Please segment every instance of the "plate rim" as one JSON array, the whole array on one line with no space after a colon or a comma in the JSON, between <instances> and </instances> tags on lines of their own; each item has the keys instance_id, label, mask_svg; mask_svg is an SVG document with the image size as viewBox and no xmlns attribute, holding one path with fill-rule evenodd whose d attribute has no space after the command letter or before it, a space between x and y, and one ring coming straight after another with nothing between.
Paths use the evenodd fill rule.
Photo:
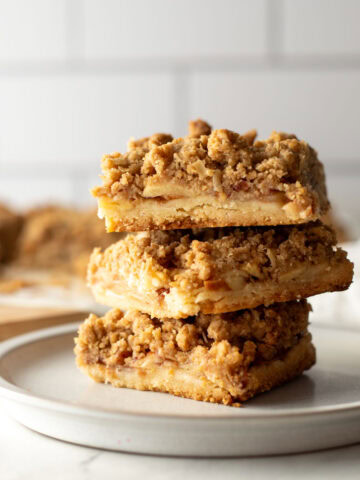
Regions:
<instances>
[{"instance_id":1,"label":"plate rim","mask_svg":"<svg viewBox=\"0 0 360 480\"><path fill-rule=\"evenodd\" d=\"M309 408L298 408L288 412L279 411L265 412L249 412L245 415L216 416L212 414L198 415L188 415L152 413L137 413L125 410L116 410L86 407L74 404L68 401L57 400L29 392L5 379L0 370L0 398L17 402L39 408L40 407L65 413L102 418L114 418L114 416L119 419L140 418L144 420L181 422L187 420L196 422L205 420L216 423L234 421L246 421L279 419L294 419L333 414L344 414L358 410L360 411L360 400L343 404ZM73 322L68 324L41 329L13 337L4 341L0 342L0 361L13 350L35 342L73 333L75 335L81 322ZM360 329L353 327L328 324L311 324L311 328L354 333L360 336Z\"/></svg>"}]
</instances>

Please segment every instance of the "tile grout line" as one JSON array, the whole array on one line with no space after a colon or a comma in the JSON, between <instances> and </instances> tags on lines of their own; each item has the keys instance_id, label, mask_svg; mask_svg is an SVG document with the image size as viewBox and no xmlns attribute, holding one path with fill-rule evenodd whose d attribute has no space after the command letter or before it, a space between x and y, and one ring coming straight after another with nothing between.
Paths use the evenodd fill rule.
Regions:
<instances>
[{"instance_id":1,"label":"tile grout line","mask_svg":"<svg viewBox=\"0 0 360 480\"><path fill-rule=\"evenodd\" d=\"M183 136L187 130L187 123L189 120L190 109L189 100L190 89L189 88L189 74L191 73L186 70L179 70L175 69L173 72L173 118L173 122L174 132L170 132L176 136Z\"/></svg>"},{"instance_id":2,"label":"tile grout line","mask_svg":"<svg viewBox=\"0 0 360 480\"><path fill-rule=\"evenodd\" d=\"M284 32L283 11L284 7L283 0L267 0L266 7L266 39L267 45L266 45L269 58L271 64L276 64L280 62L283 56L284 48Z\"/></svg>"},{"instance_id":3,"label":"tile grout line","mask_svg":"<svg viewBox=\"0 0 360 480\"><path fill-rule=\"evenodd\" d=\"M273 71L275 66L278 70L289 71L324 71L351 70L360 71L360 55L329 56L325 55L295 56L272 54L268 53L268 56L252 57L243 56L219 57L210 58L204 57L189 60L181 59L138 59L134 60L118 59L102 61L98 60L72 59L62 62L53 61L49 62L42 61L36 62L0 62L0 77L54 76L63 74L72 75L76 74L104 76L120 74L150 74L180 72L184 74L194 72L218 72L219 70L228 72L267 71Z\"/></svg>"},{"instance_id":4,"label":"tile grout line","mask_svg":"<svg viewBox=\"0 0 360 480\"><path fill-rule=\"evenodd\" d=\"M81 17L83 14L83 5L82 0L78 0L74 1L70 0L65 0L66 31L65 32L66 54L66 61L64 65L67 70L71 71L72 65L74 66L76 60L83 59L83 49L84 41L83 20ZM63 178L69 180L70 186L70 196L69 201L73 203L76 199L76 191L81 191L81 186L80 175L70 166L61 172ZM44 179L46 182L46 175Z\"/></svg>"},{"instance_id":5,"label":"tile grout line","mask_svg":"<svg viewBox=\"0 0 360 480\"><path fill-rule=\"evenodd\" d=\"M83 0L66 0L65 5L66 27L65 37L67 61L64 63L70 67L75 60L84 59L85 36L84 25L84 9Z\"/></svg>"}]
</instances>

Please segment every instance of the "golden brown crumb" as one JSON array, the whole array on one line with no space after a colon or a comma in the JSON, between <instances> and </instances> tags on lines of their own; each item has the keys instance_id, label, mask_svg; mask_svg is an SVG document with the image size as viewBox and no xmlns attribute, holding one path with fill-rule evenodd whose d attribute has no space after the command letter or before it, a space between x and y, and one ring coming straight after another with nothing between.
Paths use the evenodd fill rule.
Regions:
<instances>
[{"instance_id":1,"label":"golden brown crumb","mask_svg":"<svg viewBox=\"0 0 360 480\"><path fill-rule=\"evenodd\" d=\"M254 129L253 129L243 134L243 135L247 142L249 146L254 144L254 142L257 136L257 131Z\"/></svg>"},{"instance_id":2,"label":"golden brown crumb","mask_svg":"<svg viewBox=\"0 0 360 480\"><path fill-rule=\"evenodd\" d=\"M145 137L137 140L132 138L129 141L127 147L128 147L128 151L133 150L140 149L142 153L149 150L155 146L159 146L172 141L173 139L172 135L163 133L153 134L153 135L149 137ZM116 153L112 155L116 157L120 154Z\"/></svg>"},{"instance_id":3,"label":"golden brown crumb","mask_svg":"<svg viewBox=\"0 0 360 480\"><path fill-rule=\"evenodd\" d=\"M190 121L189 124L189 136L192 137L200 137L203 135L210 135L212 129L210 125L204 121L200 119L196 119L198 120Z\"/></svg>"}]
</instances>

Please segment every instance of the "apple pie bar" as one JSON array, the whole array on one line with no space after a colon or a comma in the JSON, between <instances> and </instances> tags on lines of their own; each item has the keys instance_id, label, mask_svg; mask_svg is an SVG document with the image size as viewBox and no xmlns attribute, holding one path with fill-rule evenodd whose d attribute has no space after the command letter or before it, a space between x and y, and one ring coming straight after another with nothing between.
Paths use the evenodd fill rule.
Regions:
<instances>
[{"instance_id":1,"label":"apple pie bar","mask_svg":"<svg viewBox=\"0 0 360 480\"><path fill-rule=\"evenodd\" d=\"M140 310L157 318L169 317L183 318L201 313L212 314L228 312L302 298L328 291L337 291L346 289L352 281L353 266L342 249L335 247L336 241L335 235L331 228L318 221L300 225L272 227L252 227L140 232L131 234L104 250L96 248L91 255L88 270L88 282L97 301L111 307Z\"/></svg>"},{"instance_id":2,"label":"apple pie bar","mask_svg":"<svg viewBox=\"0 0 360 480\"><path fill-rule=\"evenodd\" d=\"M315 363L315 352L307 326L310 307L305 300L301 300L248 310L216 315L201 314L181 320L170 318L158 320L138 311L129 311L125 314L115 308L100 318L93 314L80 326L75 348L75 352L78 366L97 382L109 383L116 387L123 387L164 392L192 399L234 405L246 400L261 392L267 391L297 376Z\"/></svg>"},{"instance_id":3,"label":"apple pie bar","mask_svg":"<svg viewBox=\"0 0 360 480\"><path fill-rule=\"evenodd\" d=\"M16 249L19 236L22 228L23 220L21 216L16 213L12 211L4 205L0 204L0 263L4 263L13 260L16 253Z\"/></svg>"},{"instance_id":4,"label":"apple pie bar","mask_svg":"<svg viewBox=\"0 0 360 480\"><path fill-rule=\"evenodd\" d=\"M91 252L96 245L105 248L123 236L115 233L111 234L106 233L103 222L99 220L94 209L84 210L78 210L57 206L48 205L30 210L24 217L24 226L19 241L16 263L19 267L48 270L78 274L81 278L85 280L88 260Z\"/></svg>"},{"instance_id":5,"label":"apple pie bar","mask_svg":"<svg viewBox=\"0 0 360 480\"><path fill-rule=\"evenodd\" d=\"M105 155L102 160L103 185L93 189L93 195L98 198L99 216L104 217L108 231L135 231L209 227L297 224L319 219L328 209L328 204L323 166L317 157L316 151L305 142L290 134L273 132L267 140L255 141L256 131L251 131L242 135L225 129L212 130L204 121L191 122L189 135L176 139L166 134L156 134L151 137L129 141L127 153Z\"/></svg>"}]
</instances>

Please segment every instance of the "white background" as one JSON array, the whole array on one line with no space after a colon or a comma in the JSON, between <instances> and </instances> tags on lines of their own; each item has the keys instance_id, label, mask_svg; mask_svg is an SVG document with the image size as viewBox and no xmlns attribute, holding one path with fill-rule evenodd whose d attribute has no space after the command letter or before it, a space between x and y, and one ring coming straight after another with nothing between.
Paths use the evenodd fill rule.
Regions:
<instances>
[{"instance_id":1,"label":"white background","mask_svg":"<svg viewBox=\"0 0 360 480\"><path fill-rule=\"evenodd\" d=\"M86 205L92 201L87 189L98 182L101 154L115 150L123 151L129 136L144 136L160 130L182 136L190 118L203 117L216 127L225 127L240 131L256 127L260 136L266 136L274 129L289 131L306 140L316 148L327 169L331 198L339 210L354 211L360 183L360 157L358 149L360 100L360 2L356 0L62 0L0 0L0 198L22 207L49 200Z\"/></svg>"}]
</instances>

